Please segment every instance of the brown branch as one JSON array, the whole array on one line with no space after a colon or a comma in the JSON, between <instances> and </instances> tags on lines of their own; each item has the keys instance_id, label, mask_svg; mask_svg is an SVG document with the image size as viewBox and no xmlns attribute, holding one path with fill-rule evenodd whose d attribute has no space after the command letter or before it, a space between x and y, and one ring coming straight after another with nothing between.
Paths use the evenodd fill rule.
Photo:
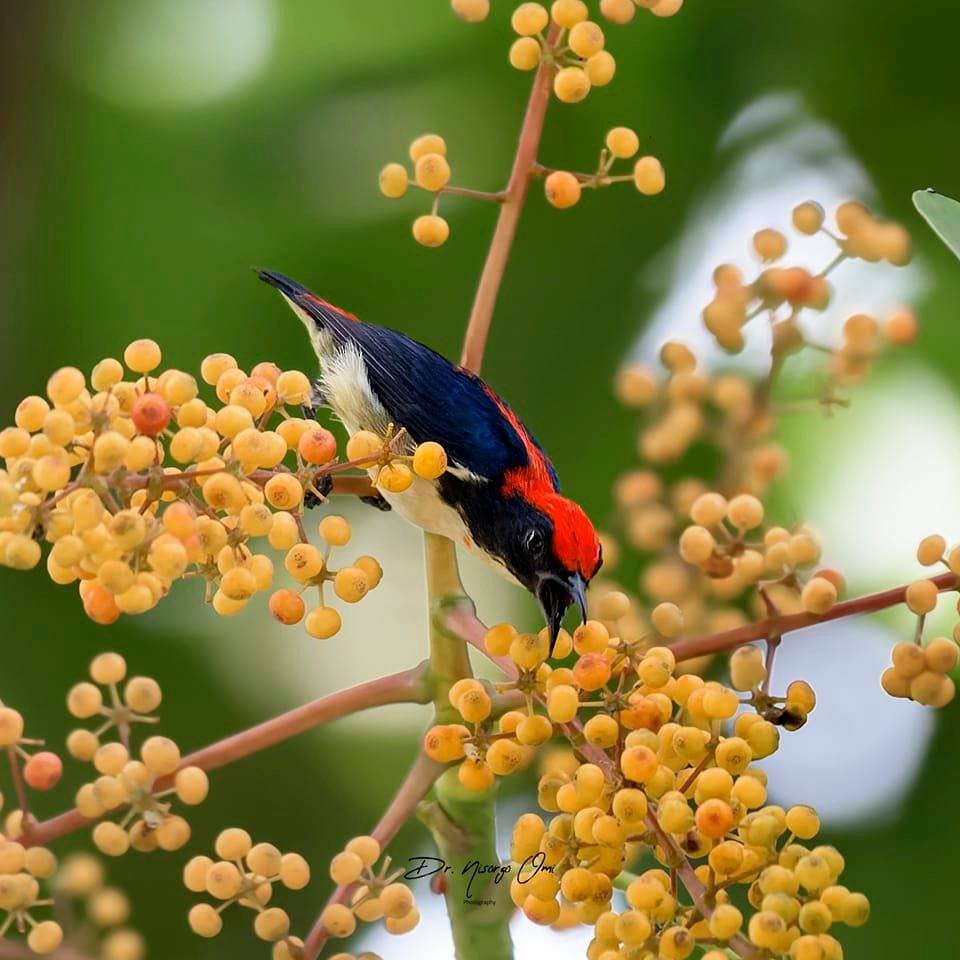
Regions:
<instances>
[{"instance_id":1,"label":"brown branch","mask_svg":"<svg viewBox=\"0 0 960 960\"><path fill-rule=\"evenodd\" d=\"M719 633L681 638L671 643L670 647L678 661L687 660L707 654L712 654L729 650L753 641L779 636L789 632L818 624L859 614L879 611L905 602L906 585L837 603L828 613L820 615L805 613L786 614L761 620ZM931 578L941 592L958 589L958 577L951 572Z\"/></svg>"},{"instance_id":2,"label":"brown branch","mask_svg":"<svg viewBox=\"0 0 960 960\"><path fill-rule=\"evenodd\" d=\"M378 678L325 696L205 747L184 757L180 766L198 766L205 770L214 770L258 752L331 720L372 707L401 702L430 703L430 690L426 681L426 664ZM41 845L94 822L73 809L36 824L21 840L26 846ZM172 786L173 777L166 777L156 781L155 790L159 792Z\"/></svg>"},{"instance_id":3,"label":"brown branch","mask_svg":"<svg viewBox=\"0 0 960 960\"><path fill-rule=\"evenodd\" d=\"M31 817L28 798L25 784L17 755L16 746L10 745L7 750L11 775L17 800L22 816L22 831L24 835L31 833L34 829L34 822Z\"/></svg>"},{"instance_id":4,"label":"brown branch","mask_svg":"<svg viewBox=\"0 0 960 960\"><path fill-rule=\"evenodd\" d=\"M420 751L390 804L371 834L384 848L396 835L402 826L414 813L418 805L444 770L446 766L432 760ZM327 933L319 916L305 942L302 951L302 960L315 960L327 941ZM337 903L348 903L356 884L337 886L324 906Z\"/></svg>"},{"instance_id":5,"label":"brown branch","mask_svg":"<svg viewBox=\"0 0 960 960\"><path fill-rule=\"evenodd\" d=\"M709 919L713 912L714 906L709 903L705 886L696 875L694 868L677 844L673 837L664 831L653 812L648 812L645 819L647 826L655 835L658 842L670 860L677 875L693 901L696 908L705 919ZM727 946L739 956L748 960L757 956L757 950L746 938L738 934L727 941Z\"/></svg>"},{"instance_id":6,"label":"brown branch","mask_svg":"<svg viewBox=\"0 0 960 960\"><path fill-rule=\"evenodd\" d=\"M463 367L476 373L480 371L489 330L497 298L536 160L550 94L551 81L556 67L544 61L537 70L524 116L504 201L501 206L491 243L477 289L466 331L460 362ZM548 48L555 45L559 35L559 28L553 23L547 37Z\"/></svg>"}]
</instances>

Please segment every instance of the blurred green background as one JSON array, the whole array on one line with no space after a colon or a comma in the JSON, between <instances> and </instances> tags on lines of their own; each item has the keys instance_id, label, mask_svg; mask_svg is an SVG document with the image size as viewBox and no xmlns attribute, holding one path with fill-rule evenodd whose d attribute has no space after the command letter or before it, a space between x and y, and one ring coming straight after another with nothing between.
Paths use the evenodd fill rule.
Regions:
<instances>
[{"instance_id":1,"label":"blurred green background","mask_svg":"<svg viewBox=\"0 0 960 960\"><path fill-rule=\"evenodd\" d=\"M444 0L321 2L305 0L41 0L0 3L0 405L6 423L21 396L41 390L49 371L67 362L86 369L140 335L160 340L168 363L195 371L205 353L227 349L247 365L264 358L310 370L312 361L302 329L249 268L279 268L364 318L391 325L455 357L496 210L470 201L443 202L453 233L444 249L424 251L408 236L411 219L428 208L421 193L390 204L376 192L376 172L426 129L445 135L456 183L491 190L503 185L530 80L505 64L510 4L494 0L491 19L473 28L455 19ZM610 481L634 460L634 419L614 403L608 384L665 297L687 283L703 288L713 263L683 257L692 223L714 208L752 141L741 136L739 157L721 144L732 119L752 103L788 93L797 107L779 126L810 118L833 138L822 156L799 136L778 142L804 155L805 170L855 168L869 200L916 232L922 335L909 357L884 366L849 426L793 420L784 436L799 468L779 497L789 509L806 504L803 483L814 484L840 517L885 477L908 494L842 531L853 553L861 536L890 549L892 570L909 577L913 544L928 531L910 512L920 506L951 536L960 517L952 474L960 367L954 336L960 267L914 215L909 194L928 185L958 196L955 47L960 14L953 3L690 2L676 18L661 22L641 11L632 24L606 31L619 65L615 82L577 107L551 105L541 157L544 164L590 169L607 127L632 125L668 170L668 190L652 201L626 187L604 191L560 214L532 190L491 333L485 375L524 416L557 463L567 489L604 523L610 518ZM97 651L112 647L164 685L163 730L191 749L352 679L412 662L420 621L406 628L408 607L374 596L366 616L323 647L252 614L222 625L187 590L146 617L99 629L84 618L73 590L55 587L43 576L0 571L0 696L27 714L30 733L60 745L69 727L62 696ZM832 731L825 713L816 747L825 756L860 737L878 748L872 775L895 788L896 801L873 811L869 796L825 832L849 858L845 883L870 894L875 910L868 927L845 934L848 956L952 955L953 864L960 853L960 836L949 814L960 784L956 755L960 710L950 709L889 750L884 727L861 695L853 663L844 666L837 693L853 708L851 724ZM344 722L217 773L209 801L193 815L192 853L207 850L217 829L234 823L312 860L316 879L307 890L282 902L304 931L328 893L324 864L347 836L370 829L414 749L423 715L407 712L401 724ZM127 886L153 958L265 956L243 917L230 916L220 940L201 943L183 920L192 899L178 882L182 856L158 854L110 864L111 879ZM781 168L742 166L748 182L777 183L783 196L775 209L752 208L743 229L729 238L732 256L744 251L750 230L785 220L791 204L808 198ZM386 520L402 582L418 584L417 540ZM481 583L487 619L504 619L523 598ZM836 461L861 429L881 440L842 472ZM415 825L401 834L397 856L430 851ZM874 566L849 578L857 590L883 586ZM416 933L387 950L388 958L425 949ZM366 549L378 548L377 520L362 516ZM54 813L71 793L37 802L40 814ZM885 644L906 622L893 617L875 643ZM689 311L666 320L693 330L698 318ZM919 460L897 449L922 434ZM871 402L900 420L870 422ZM825 667L841 669L840 654L826 650ZM73 788L82 774L71 764L66 779Z\"/></svg>"}]
</instances>

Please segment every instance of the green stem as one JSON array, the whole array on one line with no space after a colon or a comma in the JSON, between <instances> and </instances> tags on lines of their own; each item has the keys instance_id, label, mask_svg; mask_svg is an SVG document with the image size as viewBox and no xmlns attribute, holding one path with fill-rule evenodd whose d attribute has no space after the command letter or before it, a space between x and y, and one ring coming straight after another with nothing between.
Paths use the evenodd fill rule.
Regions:
<instances>
[{"instance_id":1,"label":"green stem","mask_svg":"<svg viewBox=\"0 0 960 960\"><path fill-rule=\"evenodd\" d=\"M457 960L510 960L514 955L508 927L513 908L506 877L498 885L491 882L492 873L480 873L483 867L495 872L499 864L496 846L495 815L496 788L481 792L471 791L461 785L455 768L448 769L435 784L433 798L420 804L418 815L432 833L441 857L447 864L445 896ZM425 537L426 580L430 615L430 664L436 722L463 722L447 698L450 687L459 679L472 676L467 641L444 626L445 615L451 607L473 607L460 581L454 544L448 539L427 533ZM476 868L476 877L469 883Z\"/></svg>"},{"instance_id":2,"label":"green stem","mask_svg":"<svg viewBox=\"0 0 960 960\"><path fill-rule=\"evenodd\" d=\"M429 667L433 690L433 697L438 723L460 722L460 718L449 702L447 694L451 686L459 679L472 676L467 643L460 637L445 628L443 622L444 612L452 606L466 605L472 608L472 603L466 595L460 579L454 543L448 539L434 534L424 533L427 592L430 618L429 633L430 648Z\"/></svg>"},{"instance_id":3,"label":"green stem","mask_svg":"<svg viewBox=\"0 0 960 960\"><path fill-rule=\"evenodd\" d=\"M509 920L514 908L509 893L509 875L497 873L499 862L496 849L496 834L494 818L496 787L484 792L473 791L461 786L455 769L448 769L434 787L435 799L421 803L418 815L432 833L440 855L450 869L445 875L445 896L457 960L513 960L513 947L509 931Z\"/></svg>"}]
</instances>

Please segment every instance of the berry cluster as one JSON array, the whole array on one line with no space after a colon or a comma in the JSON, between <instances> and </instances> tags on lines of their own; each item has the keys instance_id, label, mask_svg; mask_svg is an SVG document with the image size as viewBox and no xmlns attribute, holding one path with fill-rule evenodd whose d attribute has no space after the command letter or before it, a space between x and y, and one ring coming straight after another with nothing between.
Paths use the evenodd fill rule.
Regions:
<instances>
[{"instance_id":1,"label":"berry cluster","mask_svg":"<svg viewBox=\"0 0 960 960\"><path fill-rule=\"evenodd\" d=\"M564 170L542 171L545 175L544 188L547 201L556 208L565 209L578 204L583 188L592 189L605 187L619 182L632 181L639 192L649 196L659 194L665 188L665 173L659 160L653 156L643 156L635 161L632 174L622 175L611 175L611 169L617 159L629 159L635 156L641 144L635 130L623 126L612 128L605 137L605 147L601 150L596 172L592 174L568 172Z\"/></svg>"},{"instance_id":2,"label":"berry cluster","mask_svg":"<svg viewBox=\"0 0 960 960\"><path fill-rule=\"evenodd\" d=\"M715 490L700 495L691 505L689 515L692 522L680 536L678 546L681 557L687 562L696 566L712 581L715 592L721 597L733 597L756 585L771 603L788 612L794 612L801 608L811 613L824 614L836 603L844 579L835 570L823 568L811 573L810 569L820 560L820 545L809 530L801 526L792 531L780 526L764 527L764 506L753 494L742 493L729 500Z\"/></svg>"},{"instance_id":3,"label":"berry cluster","mask_svg":"<svg viewBox=\"0 0 960 960\"><path fill-rule=\"evenodd\" d=\"M792 215L794 228L803 235L825 234L837 244L837 256L824 269L815 274L802 267L781 264L788 250L788 239L776 229L764 228L753 235L752 249L762 266L754 280L747 282L737 266L723 264L714 271L715 295L703 312L703 322L720 346L731 352L739 351L744 344L743 327L754 317L766 313L772 329L775 350L784 356L809 343L797 318L805 308L824 310L833 295L827 276L844 260L858 258L871 263L883 260L898 267L907 264L911 255L911 237L898 223L878 221L860 202L841 203L835 213L836 232L825 226L824 208L811 200L794 207ZM870 316L859 314L847 319L840 346L826 349L833 354L833 374L840 382L864 375L882 342L880 325ZM912 343L916 332L915 321L908 311L897 310L886 320L881 333L890 344Z\"/></svg>"},{"instance_id":4,"label":"berry cluster","mask_svg":"<svg viewBox=\"0 0 960 960\"><path fill-rule=\"evenodd\" d=\"M402 431L382 438L365 435L351 441L346 462L338 462L335 436L313 420L290 414L310 401L313 385L303 373L261 361L247 374L227 353L208 356L201 365L201 379L214 388L220 407L208 406L193 375L172 368L158 373L161 351L153 340L137 340L124 350L124 363L107 358L94 367L89 383L79 369L65 366L50 377L45 397L29 396L18 405L14 426L0 431L0 454L7 462L0 474L0 564L22 570L40 563L43 542L51 544L45 567L58 585L77 582L86 614L99 624L113 623L122 613L141 614L153 608L179 578L203 579L208 601L224 617L241 612L251 597L272 587L275 566L269 556L253 549L258 539L286 552L286 567L303 589L332 580L336 594L350 603L360 599L382 575L378 563L367 556L345 570L327 572L320 552L309 544L302 523L306 495L323 500L332 476L350 467L369 468L381 489L396 494L412 483L411 467L435 478L447 466L437 443L413 451ZM306 619L313 636L332 636L339 628L339 614L321 604ZM285 590L271 605L280 620L297 623L303 616L302 601ZM341 519L328 517L333 542L350 536Z\"/></svg>"},{"instance_id":5,"label":"berry cluster","mask_svg":"<svg viewBox=\"0 0 960 960\"><path fill-rule=\"evenodd\" d=\"M618 373L614 388L621 403L643 413L636 446L642 464L618 478L615 489L620 535L603 535L605 579L594 582L593 595L621 587L611 572L624 563L623 542L643 558L638 582L643 601L676 603L682 610L688 631L710 634L744 625L748 613L761 616L792 612L827 613L843 591L843 580L835 570L818 567L820 547L813 533L802 524L786 527L764 524L768 490L787 471L787 454L774 437L781 410L821 409L828 414L847 403L845 389L866 372L882 344L909 344L916 336L916 318L904 308L893 312L883 324L861 313L848 319L836 347L812 342L797 322L804 306L827 303L831 293L827 276L845 260L858 255L874 261L882 248L890 262L903 263L909 254L909 239L898 225L878 222L858 204L843 204L837 212L839 235L824 227L823 210L810 201L794 209L794 224L803 233L827 232L839 244L836 258L818 275L776 263L786 253L787 239L772 229L756 233L753 250L766 265L755 281L746 284L738 268L726 264L715 271L716 297L703 313L708 328L729 351L743 345L742 327L752 318L765 312L772 329L771 367L757 382L730 370L707 371L687 345L669 340L659 352L663 374L642 363L629 364ZM810 396L792 394L786 402L776 396L777 382L789 357L805 346L831 358ZM640 637L650 622L646 602L636 599L620 630L629 637ZM706 479L700 475L706 450L713 465ZM671 464L668 483L660 471ZM752 604L745 610L744 591Z\"/></svg>"},{"instance_id":6,"label":"berry cluster","mask_svg":"<svg viewBox=\"0 0 960 960\"><path fill-rule=\"evenodd\" d=\"M960 624L955 625L953 639L938 636L924 646L923 639L925 617L935 609L939 598L939 587L931 578L912 582L906 589L905 600L908 609L917 616L917 627L913 641L897 643L891 653L891 664L881 676L881 686L892 697L911 699L923 705L937 708L945 706L954 699L956 692L954 680L948 675L955 669L960 658ZM941 565L953 575L960 575L960 546L948 551L945 539L937 533L923 538L919 545L916 556L921 565L929 567Z\"/></svg>"},{"instance_id":7,"label":"berry cluster","mask_svg":"<svg viewBox=\"0 0 960 960\"><path fill-rule=\"evenodd\" d=\"M163 799L174 794L186 806L203 803L210 787L206 773L196 766L181 766L180 749L170 738L151 735L140 745L139 760L131 759L130 738L132 724L156 722L156 718L147 715L161 703L161 687L149 677L132 677L126 683L121 697L118 685L126 678L127 664L119 654L107 653L94 658L89 668L92 681L79 683L69 691L67 702L70 713L81 720L97 716L106 718L94 732L79 727L68 736L68 751L77 759L92 763L100 777L80 787L75 800L77 810L87 819L98 820L110 812L123 811L120 823L103 819L93 828L92 839L104 855L121 856L132 847L142 853L158 849L169 851L181 849L190 839L190 826L184 818L171 812L171 804ZM101 742L102 735L115 728L120 739ZM106 705L99 684L107 688L109 700Z\"/></svg>"},{"instance_id":8,"label":"berry cluster","mask_svg":"<svg viewBox=\"0 0 960 960\"><path fill-rule=\"evenodd\" d=\"M604 86L612 80L616 69L616 60L605 49L605 37L600 25L589 20L589 8L585 0L554 0L549 9L537 2L524 2L515 8L511 17L511 25L519 37L510 48L509 59L512 66L523 71L536 69L542 62L548 64L567 77L562 82L553 84L556 95L562 102L577 102L585 98L592 87ZM599 0L599 13L611 23L622 25L632 21L638 7L662 18L671 17L681 9L684 0ZM464 21L475 23L484 21L490 13L490 0L451 0L451 8Z\"/></svg>"},{"instance_id":9,"label":"berry cluster","mask_svg":"<svg viewBox=\"0 0 960 960\"><path fill-rule=\"evenodd\" d=\"M143 937L134 929L126 925L130 915L130 902L125 893L117 887L106 885L104 866L97 857L88 853L72 853L63 860L53 879L54 896L57 901L71 901L64 942L88 943L92 941L99 943L99 954L103 960L143 960L146 954Z\"/></svg>"},{"instance_id":10,"label":"berry cluster","mask_svg":"<svg viewBox=\"0 0 960 960\"><path fill-rule=\"evenodd\" d=\"M63 931L59 923L53 920L37 920L32 914L36 909L50 907L54 900L41 895L41 882L49 881L57 871L57 859L47 848L37 846L26 848L14 839L9 839L0 833L0 940L12 931L27 933L26 942L31 951L38 954L50 954L60 946L63 938Z\"/></svg>"},{"instance_id":11,"label":"berry cluster","mask_svg":"<svg viewBox=\"0 0 960 960\"><path fill-rule=\"evenodd\" d=\"M413 166L412 184L434 195L431 213L417 217L412 228L414 239L423 246L434 247L443 245L449 237L449 226L446 220L438 215L440 197L444 191L453 192L448 188L451 172L446 156L447 146L442 136L428 133L417 137L409 146L409 156ZM381 193L388 198L397 199L405 194L412 180L407 169L402 163L390 162L380 171L379 182Z\"/></svg>"},{"instance_id":12,"label":"berry cluster","mask_svg":"<svg viewBox=\"0 0 960 960\"><path fill-rule=\"evenodd\" d=\"M544 744L557 732L582 746L545 753L537 800L552 819L525 813L514 825L510 853L512 864L511 898L531 921L541 924L585 923L596 927L588 957L629 956L635 952L684 959L699 946L724 945L744 936L758 949L800 957L839 957L839 944L826 932L837 921L857 925L867 920L867 900L837 884L844 860L832 847L804 845L819 833L819 819L810 807L783 808L767 803L767 775L755 764L778 750L781 728L798 729L815 706L814 692L802 680L790 684L783 698L768 695L769 677L759 648L745 647L731 661L731 686L690 673L678 675L670 643L683 629L683 614L675 604L660 603L651 611L652 630L631 642L607 629L629 615L630 600L611 590L594 602L599 617L558 638L557 657L577 656L571 668L547 664L547 636L519 633L504 623L489 630L484 643L491 655L511 657L518 679L497 689L519 689L527 699L527 710L502 713L496 733L487 726L495 704L483 684L463 679L450 689L450 701L466 723L433 727L424 747L436 760L460 762L460 781L469 788L486 789L496 774L510 773L529 759L529 750ZM613 884L644 846L668 869L651 869L626 883L628 909L618 913L612 905ZM695 905L679 901L675 873L682 860L703 862L690 868L705 893ZM749 918L731 902L731 889L740 883L748 887ZM544 704L545 715L534 712L534 704Z\"/></svg>"},{"instance_id":13,"label":"berry cluster","mask_svg":"<svg viewBox=\"0 0 960 960\"><path fill-rule=\"evenodd\" d=\"M89 667L90 681L79 682L67 694L67 707L70 714L81 721L97 717L101 721L94 731L79 726L67 736L67 750L74 758L83 762L92 762L99 769L98 763L116 751L115 741L102 742L105 734L115 730L121 746L129 745L133 724L156 724L159 718L149 715L159 707L163 692L155 679L137 676L126 679L127 666L125 659L117 653L103 653L94 658ZM122 694L119 686L126 678Z\"/></svg>"},{"instance_id":14,"label":"berry cluster","mask_svg":"<svg viewBox=\"0 0 960 960\"><path fill-rule=\"evenodd\" d=\"M391 870L391 858L386 855L379 869L375 867L381 855L381 846L373 836L359 836L351 839L331 861L329 871L331 879L338 885L352 890L348 903L329 903L320 916L320 920L328 936L339 939L351 936L356 928L356 921L373 922L383 919L386 932L397 935L406 933L415 928L421 918L410 888L398 881L404 870ZM348 955L337 954L343 959Z\"/></svg>"},{"instance_id":15,"label":"berry cluster","mask_svg":"<svg viewBox=\"0 0 960 960\"><path fill-rule=\"evenodd\" d=\"M290 924L289 915L282 908L266 906L271 900L276 882L288 889L300 890L310 882L310 871L307 862L297 853L282 853L273 845L264 841L254 844L249 834L241 828L227 828L218 835L214 848L218 861L202 854L195 856L184 866L183 881L190 892L208 894L220 902L216 907L208 903L198 903L189 910L188 919L191 929L200 936L210 938L217 936L223 928L222 912L235 903L255 912L254 931L262 940L275 943L288 939Z\"/></svg>"}]
</instances>

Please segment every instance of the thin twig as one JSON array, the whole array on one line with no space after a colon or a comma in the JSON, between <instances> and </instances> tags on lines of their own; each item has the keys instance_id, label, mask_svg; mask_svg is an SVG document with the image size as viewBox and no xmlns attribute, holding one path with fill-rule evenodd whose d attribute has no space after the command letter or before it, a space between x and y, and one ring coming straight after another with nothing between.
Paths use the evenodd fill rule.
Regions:
<instances>
[{"instance_id":1,"label":"thin twig","mask_svg":"<svg viewBox=\"0 0 960 960\"><path fill-rule=\"evenodd\" d=\"M489 330L497 298L535 164L550 94L550 86L555 68L551 63L543 62L538 69L532 87L520 133L514 161L506 191L506 198L501 206L493 236L477 289L466 332L460 360L462 366L476 374L480 371ZM559 28L553 23L547 37L547 47L554 46L559 35Z\"/></svg>"},{"instance_id":2,"label":"thin twig","mask_svg":"<svg viewBox=\"0 0 960 960\"><path fill-rule=\"evenodd\" d=\"M784 634L818 624L859 614L874 612L904 603L907 584L872 594L866 595L836 604L831 610L824 614L798 613L772 617L729 630L711 634L680 638L671 643L670 647L678 661L687 660L707 654L713 654L736 648L750 642ZM941 592L956 590L958 586L958 576L950 572L930 578Z\"/></svg>"},{"instance_id":3,"label":"thin twig","mask_svg":"<svg viewBox=\"0 0 960 960\"><path fill-rule=\"evenodd\" d=\"M421 751L412 765L390 804L371 834L384 847L395 837L404 823L411 818L420 802L446 767L429 758ZM305 941L301 954L303 960L315 960L326 942L327 934L321 919L323 910L318 918ZM324 906L348 902L355 888L355 884L337 886Z\"/></svg>"}]
</instances>

